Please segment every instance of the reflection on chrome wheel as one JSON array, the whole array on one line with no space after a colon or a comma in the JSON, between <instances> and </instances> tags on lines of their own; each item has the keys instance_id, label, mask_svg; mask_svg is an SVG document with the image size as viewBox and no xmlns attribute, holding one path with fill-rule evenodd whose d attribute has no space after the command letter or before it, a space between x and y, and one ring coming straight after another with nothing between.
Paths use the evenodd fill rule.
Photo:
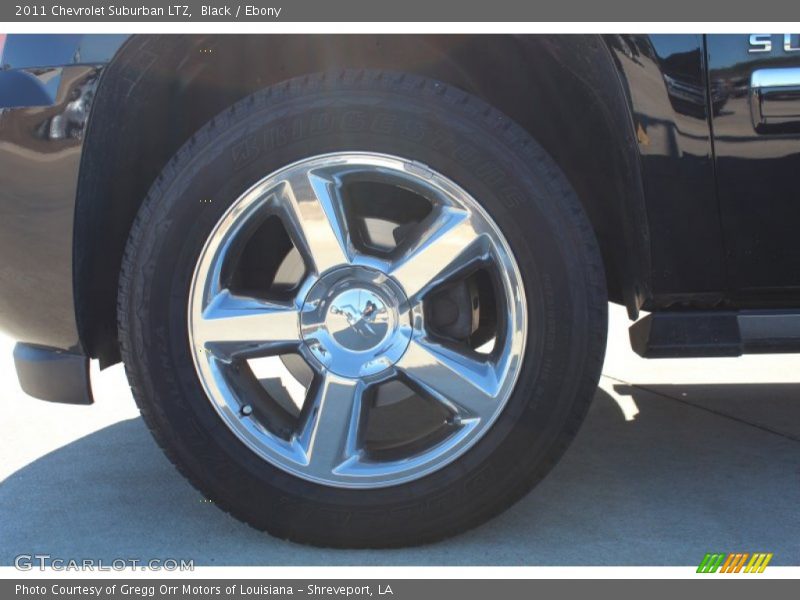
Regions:
<instances>
[{"instance_id":1,"label":"reflection on chrome wheel","mask_svg":"<svg viewBox=\"0 0 800 600\"><path fill-rule=\"evenodd\" d=\"M190 343L197 372L209 399L227 427L256 454L287 472L313 482L337 487L370 488L390 486L419 478L450 463L485 435L505 406L519 373L527 329L526 305L520 272L510 249L498 227L475 200L452 181L422 164L394 156L364 152L345 152L312 156L269 174L234 201L213 230L200 254L191 285L188 320ZM311 375L295 377L304 392L296 402L280 402L257 382L252 365L264 357L294 357L283 362ZM380 399L393 386L406 388L400 401L412 404L394 427L372 414L388 408ZM261 269L252 247L282 255L273 269Z\"/></svg>"}]
</instances>

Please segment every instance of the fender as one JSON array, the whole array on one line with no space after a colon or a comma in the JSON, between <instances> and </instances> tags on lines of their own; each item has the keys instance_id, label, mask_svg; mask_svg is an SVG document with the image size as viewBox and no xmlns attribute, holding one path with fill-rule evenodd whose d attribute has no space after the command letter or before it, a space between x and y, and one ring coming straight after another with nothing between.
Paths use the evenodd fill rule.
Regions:
<instances>
[{"instance_id":1,"label":"fender","mask_svg":"<svg viewBox=\"0 0 800 600\"><path fill-rule=\"evenodd\" d=\"M76 211L76 313L81 338L90 354L106 365L119 360L116 336L116 285L121 256L131 223L151 183L169 159L192 133L225 107L256 90L297 75L346 67L382 68L424 74L468 90L509 115L531 133L565 170L586 208L600 242L613 300L625 304L633 317L649 295L650 247L640 163L630 103L613 49L601 36L402 36L339 35L271 36L134 36L113 59L99 87L88 130L80 177Z\"/></svg>"}]
</instances>

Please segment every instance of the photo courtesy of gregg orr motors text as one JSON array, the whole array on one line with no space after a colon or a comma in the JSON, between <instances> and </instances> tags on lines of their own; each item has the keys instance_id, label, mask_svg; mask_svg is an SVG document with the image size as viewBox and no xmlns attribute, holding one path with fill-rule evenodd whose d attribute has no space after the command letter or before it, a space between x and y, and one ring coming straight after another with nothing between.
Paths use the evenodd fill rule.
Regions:
<instances>
[{"instance_id":1,"label":"photo courtesy of gregg orr motors text","mask_svg":"<svg viewBox=\"0 0 800 600\"><path fill-rule=\"evenodd\" d=\"M61 17L74 18L119 17L124 18L134 17L153 18L172 17L190 19L196 17L204 17L234 19L253 17L263 17L279 18L283 7L268 7L243 4L201 5L195 9L187 5L173 4L162 6L130 6L123 4L93 4L75 7L60 5L14 4L14 16L18 17L43 18Z\"/></svg>"},{"instance_id":2,"label":"photo courtesy of gregg orr motors text","mask_svg":"<svg viewBox=\"0 0 800 600\"><path fill-rule=\"evenodd\" d=\"M338 584L327 585L311 584L302 585L244 584L209 585L187 584L105 584L88 585L55 583L35 585L15 584L15 593L16 597L33 596L39 598L47 596L95 597L120 595L144 598L179 596L219 596L223 597L240 596L282 596L300 594L307 596L342 596L346 597L383 596L393 596L394 592L391 583L360 585Z\"/></svg>"}]
</instances>

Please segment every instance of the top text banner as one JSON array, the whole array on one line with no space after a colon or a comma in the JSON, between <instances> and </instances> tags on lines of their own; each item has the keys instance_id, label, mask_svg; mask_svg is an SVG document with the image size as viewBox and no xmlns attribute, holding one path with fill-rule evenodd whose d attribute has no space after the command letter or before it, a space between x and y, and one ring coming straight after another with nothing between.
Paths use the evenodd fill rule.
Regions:
<instances>
[{"instance_id":1,"label":"top text banner","mask_svg":"<svg viewBox=\"0 0 800 600\"><path fill-rule=\"evenodd\" d=\"M659 0L647 2L640 0L440 0L249 0L242 2L235 0L214 1L176 0L172 3L161 0L65 0L24 3L5 0L0 4L0 21L5 23L110 22L136 21L141 22L365 22L687 22L695 21L713 22L800 21L800 4L795 0L760 0L756 2L741 0Z\"/></svg>"}]
</instances>

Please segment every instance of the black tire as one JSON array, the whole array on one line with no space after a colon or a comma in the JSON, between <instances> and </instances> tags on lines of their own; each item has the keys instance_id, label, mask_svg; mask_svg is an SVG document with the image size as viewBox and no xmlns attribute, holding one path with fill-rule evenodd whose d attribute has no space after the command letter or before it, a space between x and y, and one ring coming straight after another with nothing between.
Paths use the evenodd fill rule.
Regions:
<instances>
[{"instance_id":1,"label":"black tire","mask_svg":"<svg viewBox=\"0 0 800 600\"><path fill-rule=\"evenodd\" d=\"M119 288L119 338L129 383L144 419L167 456L203 494L237 518L281 538L318 545L342 547L390 547L431 542L478 525L510 506L540 481L555 464L577 432L595 392L604 356L607 324L607 299L602 261L594 233L571 186L557 165L522 128L474 96L431 79L396 72L349 70L294 79L253 94L210 121L183 146L154 183L135 220L125 252ZM187 332L187 302L194 263L210 231L227 207L252 183L283 166L308 156L343 150L373 151L408 157L431 166L474 195L502 230L521 269L529 308L529 331L522 371L505 409L486 436L455 462L423 478L395 487L358 490L321 486L292 476L259 458L225 427L205 396L191 358Z\"/></svg>"}]
</instances>

